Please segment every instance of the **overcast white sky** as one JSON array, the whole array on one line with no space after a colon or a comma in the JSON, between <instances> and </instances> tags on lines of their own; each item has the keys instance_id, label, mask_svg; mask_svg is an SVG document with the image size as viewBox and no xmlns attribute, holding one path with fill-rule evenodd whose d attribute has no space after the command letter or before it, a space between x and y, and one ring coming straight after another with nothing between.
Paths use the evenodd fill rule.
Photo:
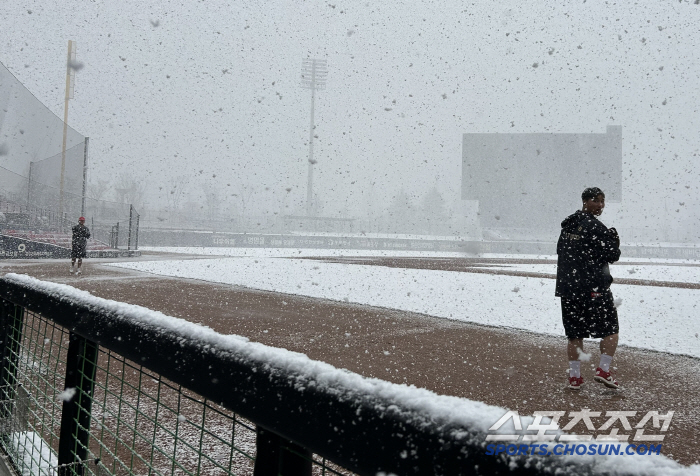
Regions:
<instances>
[{"instance_id":1,"label":"overcast white sky","mask_svg":"<svg viewBox=\"0 0 700 476\"><path fill-rule=\"evenodd\" d=\"M151 205L164 198L169 181L177 175L189 175L194 189L207 178L230 193L239 193L244 184L262 209L291 190L290 201L304 201L306 189L310 92L300 87L301 62L304 57L326 58L329 71L327 89L317 94L316 188L330 211L344 207L362 210L372 181L375 200L383 204L401 187L420 196L437 181L450 204L458 200L461 174L461 134L468 132L604 132L609 123L623 126L623 204L611 208L611 218L688 222L694 217L682 207L698 202L700 122L698 87L700 68L700 4L694 0L625 2L583 1L411 1L385 0L381 2L277 0L262 2L88 1L36 2L0 0L0 60L41 100L62 118L67 40L77 40L79 70L68 123L91 139L92 177L112 178L128 168L149 182ZM662 215L673 207L671 219Z\"/></svg>"}]
</instances>

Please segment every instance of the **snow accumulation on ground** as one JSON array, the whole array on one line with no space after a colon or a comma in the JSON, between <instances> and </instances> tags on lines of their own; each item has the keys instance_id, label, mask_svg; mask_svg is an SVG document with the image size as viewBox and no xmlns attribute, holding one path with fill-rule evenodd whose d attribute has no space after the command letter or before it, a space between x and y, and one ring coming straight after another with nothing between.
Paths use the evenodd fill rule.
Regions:
<instances>
[{"instance_id":1,"label":"snow accumulation on ground","mask_svg":"<svg viewBox=\"0 0 700 476\"><path fill-rule=\"evenodd\" d=\"M57 476L58 459L56 454L48 443L37 432L13 432L11 435L11 442L9 445L10 452L21 462L21 469L22 476Z\"/></svg>"},{"instance_id":2,"label":"snow accumulation on ground","mask_svg":"<svg viewBox=\"0 0 700 476\"><path fill-rule=\"evenodd\" d=\"M135 325L161 329L218 349L234 353L245 358L315 380L319 388L347 389L349 395L372 396L384 401L388 401L402 409L415 411L428 416L434 421L443 424L459 426L481 433L487 433L490 427L506 413L506 409L458 397L438 395L429 390L363 377L358 374L310 359L305 355L252 342L241 336L219 334L207 327L142 307L96 297L87 292L66 285L42 281L28 276L9 273L1 280L15 283L44 292L62 300L104 310L119 319L130 321ZM700 465L686 467L662 455L629 457L622 455L606 455L586 454L578 455L555 456L561 460L593 465L597 471L623 475L700 475ZM180 261L172 262L172 270L205 268L211 277L215 275L212 265L225 269L254 271L255 265L268 263L275 272L280 260L272 258L256 261L253 257L241 259ZM526 428L534 422L534 417L522 417L523 430L514 430L512 421L501 427L498 432L511 434L534 433ZM45 460L52 463L51 455L46 455ZM328 271L338 271L337 267L331 267ZM305 266L308 262L298 261ZM154 263L143 263L150 266ZM297 261L285 260L292 263Z\"/></svg>"},{"instance_id":3,"label":"snow accumulation on ground","mask_svg":"<svg viewBox=\"0 0 700 476\"><path fill-rule=\"evenodd\" d=\"M394 251L376 250L355 250L321 249L275 248L240 248L218 247L140 247L139 250L185 254L190 254L206 256L257 257L350 257L369 256L386 257L390 256L397 257L464 257L465 253L457 252L412 251L398 250Z\"/></svg>"},{"instance_id":4,"label":"snow accumulation on ground","mask_svg":"<svg viewBox=\"0 0 700 476\"><path fill-rule=\"evenodd\" d=\"M238 248L153 248L159 251L174 251L220 257L215 259L115 263L116 266L160 275L194 279L291 294L342 301L407 311L490 326L515 328L543 334L563 336L559 299L554 297L554 279L481 274L450 271L392 268L381 266L329 263L317 260L287 259L291 257L328 256L368 256L465 257L460 253L409 252L353 250L318 250ZM696 317L700 311L700 289L613 284L613 292L617 301L621 331L620 344L688 356L700 357L700 321ZM623 260L621 264L610 266L613 277L621 278L700 283L700 263L684 260L666 260L662 266L638 260ZM556 274L556 264L532 265L515 264L500 267L515 270ZM491 257L526 257L522 255L487 255ZM673 264L695 264L699 266L673 266ZM553 256L537 256L553 260Z\"/></svg>"}]
</instances>

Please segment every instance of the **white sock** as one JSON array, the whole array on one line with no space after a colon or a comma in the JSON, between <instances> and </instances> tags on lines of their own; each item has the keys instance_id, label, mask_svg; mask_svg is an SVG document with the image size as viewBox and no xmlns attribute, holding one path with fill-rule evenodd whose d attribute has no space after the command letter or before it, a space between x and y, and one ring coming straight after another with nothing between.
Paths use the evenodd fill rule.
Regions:
<instances>
[{"instance_id":1,"label":"white sock","mask_svg":"<svg viewBox=\"0 0 700 476\"><path fill-rule=\"evenodd\" d=\"M613 357L605 354L601 354L600 363L599 367L605 372L609 372L610 365Z\"/></svg>"},{"instance_id":2,"label":"white sock","mask_svg":"<svg viewBox=\"0 0 700 476\"><path fill-rule=\"evenodd\" d=\"M581 362L577 360L575 361L569 361L569 365L570 377L575 377L580 378L581 375L580 370L580 366Z\"/></svg>"}]
</instances>

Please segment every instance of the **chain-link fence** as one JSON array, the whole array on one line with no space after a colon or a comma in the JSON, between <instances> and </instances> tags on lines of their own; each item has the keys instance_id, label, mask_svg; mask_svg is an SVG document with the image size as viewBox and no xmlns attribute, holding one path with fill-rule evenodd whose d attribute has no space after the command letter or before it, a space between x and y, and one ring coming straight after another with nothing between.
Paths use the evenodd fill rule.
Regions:
<instances>
[{"instance_id":1,"label":"chain-link fence","mask_svg":"<svg viewBox=\"0 0 700 476\"><path fill-rule=\"evenodd\" d=\"M109 245L112 248L118 249L137 250L139 239L140 215L134 206L110 202L100 201L89 199L86 214L87 217L91 217L88 225L94 238Z\"/></svg>"},{"instance_id":2,"label":"chain-link fence","mask_svg":"<svg viewBox=\"0 0 700 476\"><path fill-rule=\"evenodd\" d=\"M72 226L76 224L78 216L85 216L87 225L91 230L93 238L106 244L110 244L112 248L131 249L138 249L138 239L140 215L134 207L128 204L94 199L71 193L64 193L64 206L65 212L61 214L57 208L59 192L57 188L35 181L0 167L0 229L27 231L40 233L51 232L69 233Z\"/></svg>"}]
</instances>

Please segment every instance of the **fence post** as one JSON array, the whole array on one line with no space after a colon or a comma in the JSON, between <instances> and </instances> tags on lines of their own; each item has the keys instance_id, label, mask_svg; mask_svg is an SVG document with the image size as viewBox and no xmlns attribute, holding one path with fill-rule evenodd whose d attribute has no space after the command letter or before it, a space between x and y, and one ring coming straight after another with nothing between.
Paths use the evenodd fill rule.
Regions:
<instances>
[{"instance_id":1,"label":"fence post","mask_svg":"<svg viewBox=\"0 0 700 476\"><path fill-rule=\"evenodd\" d=\"M136 217L136 221L135 240L135 250L138 250L139 227L140 218L140 214L137 213Z\"/></svg>"},{"instance_id":2,"label":"fence post","mask_svg":"<svg viewBox=\"0 0 700 476\"><path fill-rule=\"evenodd\" d=\"M0 329L2 332L2 338L0 346L0 355L2 359L0 369L0 399L4 402L1 411L0 418L10 418L12 414L12 402L15 398L17 382L17 374L24 317L24 309L7 301L3 300L0 303Z\"/></svg>"},{"instance_id":3,"label":"fence post","mask_svg":"<svg viewBox=\"0 0 700 476\"><path fill-rule=\"evenodd\" d=\"M83 175L82 191L81 208L81 216L85 216L86 194L87 182L88 160L88 150L89 138L85 136L84 147L84 152Z\"/></svg>"},{"instance_id":4,"label":"fence post","mask_svg":"<svg viewBox=\"0 0 700 476\"><path fill-rule=\"evenodd\" d=\"M63 405L59 438L58 459L58 465L67 465L59 468L58 476L82 476L84 472L83 464L78 464L87 459L88 455L89 434L96 365L98 350L97 344L71 332L67 354L65 385L65 389L74 389L75 393L70 399L64 400Z\"/></svg>"},{"instance_id":5,"label":"fence post","mask_svg":"<svg viewBox=\"0 0 700 476\"><path fill-rule=\"evenodd\" d=\"M6 400L5 395L5 386L8 379L6 376L7 369L9 368L9 360L10 354L9 350L11 339L11 334L12 330L9 318L10 314L11 304L5 300L1 300L0 303L0 391L2 392L0 395L0 400ZM0 417L5 417L4 413Z\"/></svg>"},{"instance_id":6,"label":"fence post","mask_svg":"<svg viewBox=\"0 0 700 476\"><path fill-rule=\"evenodd\" d=\"M6 443L12 439L11 433L18 424L12 420L16 411L15 406L18 393L17 376L24 317L24 309L5 300L0 300L0 331L2 335L0 345L0 427L4 431L0 431L0 436Z\"/></svg>"},{"instance_id":7,"label":"fence post","mask_svg":"<svg viewBox=\"0 0 700 476\"><path fill-rule=\"evenodd\" d=\"M253 476L310 476L312 473L312 456L310 451L270 431L264 429L258 426L256 440L256 456Z\"/></svg>"},{"instance_id":8,"label":"fence post","mask_svg":"<svg viewBox=\"0 0 700 476\"><path fill-rule=\"evenodd\" d=\"M131 245L132 225L133 227L132 221L133 205L130 205L129 219L128 240L127 246L127 250L131 250Z\"/></svg>"},{"instance_id":9,"label":"fence post","mask_svg":"<svg viewBox=\"0 0 700 476\"><path fill-rule=\"evenodd\" d=\"M119 222L117 222L116 225L112 225L110 236L113 241L113 245L111 245L113 249L118 249L119 245Z\"/></svg>"}]
</instances>

